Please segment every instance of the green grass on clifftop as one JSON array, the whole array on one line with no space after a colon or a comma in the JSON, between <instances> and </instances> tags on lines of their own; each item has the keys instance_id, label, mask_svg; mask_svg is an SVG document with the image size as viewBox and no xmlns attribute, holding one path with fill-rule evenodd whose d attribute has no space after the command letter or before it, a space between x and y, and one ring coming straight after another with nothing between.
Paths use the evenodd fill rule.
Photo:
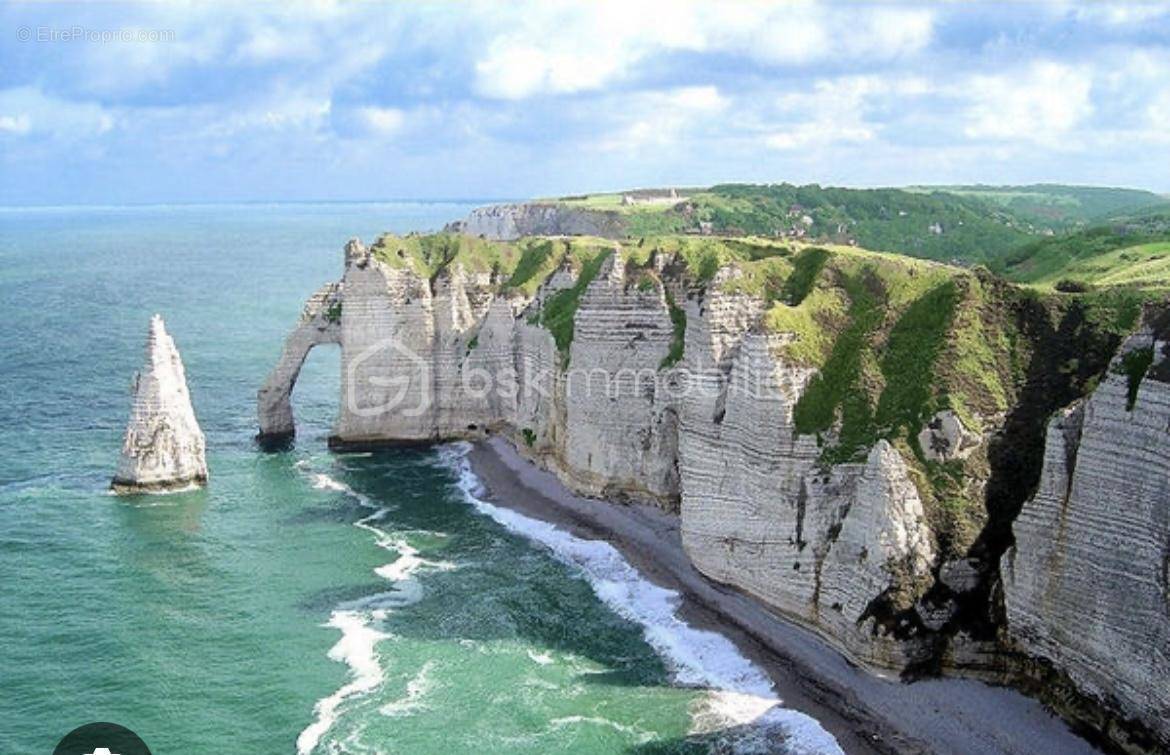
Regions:
<instances>
[{"instance_id":1,"label":"green grass on clifftop","mask_svg":"<svg viewBox=\"0 0 1170 755\"><path fill-rule=\"evenodd\" d=\"M929 406L936 381L935 364L947 338L958 299L958 293L955 281L949 279L913 302L898 319L889 334L880 363L886 384L879 401L875 420L880 432L892 436L905 433L910 437L916 435L932 413Z\"/></svg>"},{"instance_id":2,"label":"green grass on clifftop","mask_svg":"<svg viewBox=\"0 0 1170 755\"><path fill-rule=\"evenodd\" d=\"M390 267L410 269L420 276L432 279L442 270L458 264L470 273L493 273L500 276L510 275L520 260L520 253L515 244L497 242L455 233L438 233L436 234L384 235L375 242L370 251L375 258Z\"/></svg>"},{"instance_id":3,"label":"green grass on clifftop","mask_svg":"<svg viewBox=\"0 0 1170 755\"><path fill-rule=\"evenodd\" d=\"M589 285L597 276L606 259L613 253L613 249L600 249L594 251L591 256L581 253L581 264L577 279L573 285L554 294L546 301L539 315L539 322L552 333L558 349L565 360L563 364L567 365L569 350L574 336L574 318L582 296Z\"/></svg>"}]
</instances>

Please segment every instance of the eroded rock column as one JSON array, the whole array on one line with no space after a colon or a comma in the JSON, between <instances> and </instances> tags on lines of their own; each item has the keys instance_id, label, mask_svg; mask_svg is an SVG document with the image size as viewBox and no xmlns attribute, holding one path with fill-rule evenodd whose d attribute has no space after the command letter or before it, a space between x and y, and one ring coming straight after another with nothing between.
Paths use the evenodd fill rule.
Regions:
<instances>
[{"instance_id":1,"label":"eroded rock column","mask_svg":"<svg viewBox=\"0 0 1170 755\"><path fill-rule=\"evenodd\" d=\"M110 485L117 493L142 493L163 492L205 484L208 478L204 437L196 419L186 383L184 367L173 340L167 332L162 317L156 314L152 317L146 347L146 362L141 372L135 374L132 386L133 404L116 473Z\"/></svg>"}]
</instances>

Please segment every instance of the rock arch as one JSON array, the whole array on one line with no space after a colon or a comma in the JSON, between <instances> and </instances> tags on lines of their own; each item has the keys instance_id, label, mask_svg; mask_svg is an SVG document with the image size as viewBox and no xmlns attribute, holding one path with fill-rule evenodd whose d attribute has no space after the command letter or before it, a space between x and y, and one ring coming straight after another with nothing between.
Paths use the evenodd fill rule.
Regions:
<instances>
[{"instance_id":1,"label":"rock arch","mask_svg":"<svg viewBox=\"0 0 1170 755\"><path fill-rule=\"evenodd\" d=\"M260 428L258 439L265 442L276 442L294 437L295 429L291 400L292 390L309 351L317 345L327 343L341 343L342 283L334 282L325 285L308 299L296 328L287 337L279 360L258 392L258 416Z\"/></svg>"}]
</instances>

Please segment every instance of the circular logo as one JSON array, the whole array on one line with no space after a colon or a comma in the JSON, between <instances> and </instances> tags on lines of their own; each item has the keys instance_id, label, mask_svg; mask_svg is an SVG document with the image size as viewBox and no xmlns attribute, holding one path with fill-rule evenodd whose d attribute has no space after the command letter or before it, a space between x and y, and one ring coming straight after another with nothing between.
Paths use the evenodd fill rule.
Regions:
<instances>
[{"instance_id":1,"label":"circular logo","mask_svg":"<svg viewBox=\"0 0 1170 755\"><path fill-rule=\"evenodd\" d=\"M105 722L95 722L76 728L64 737L54 750L52 755L151 755L148 747L140 737L127 728L117 724Z\"/></svg>"}]
</instances>

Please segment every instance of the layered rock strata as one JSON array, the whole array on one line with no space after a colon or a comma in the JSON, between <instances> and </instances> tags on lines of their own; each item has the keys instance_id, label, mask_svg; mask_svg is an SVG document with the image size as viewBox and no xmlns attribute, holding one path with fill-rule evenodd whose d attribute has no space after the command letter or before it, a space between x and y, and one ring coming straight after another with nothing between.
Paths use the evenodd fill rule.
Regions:
<instances>
[{"instance_id":1,"label":"layered rock strata","mask_svg":"<svg viewBox=\"0 0 1170 755\"><path fill-rule=\"evenodd\" d=\"M1127 340L1106 379L1089 398L1057 414L1049 425L1040 487L1013 524L1016 545L1005 554L1001 567L1007 618L1007 635L1026 654L1047 660L1085 693L1152 727L1164 747L1170 749L1170 568L1170 345L1148 328ZM1129 376L1122 367L1126 355L1145 349L1152 350L1151 365L1142 375Z\"/></svg>"},{"instance_id":2,"label":"layered rock strata","mask_svg":"<svg viewBox=\"0 0 1170 755\"><path fill-rule=\"evenodd\" d=\"M132 384L133 403L117 468L110 487L117 493L147 493L171 491L205 484L208 478L204 437L196 419L188 391L183 364L173 340L166 330L162 316L152 316L146 346L146 361L142 370L135 374Z\"/></svg>"}]
</instances>

